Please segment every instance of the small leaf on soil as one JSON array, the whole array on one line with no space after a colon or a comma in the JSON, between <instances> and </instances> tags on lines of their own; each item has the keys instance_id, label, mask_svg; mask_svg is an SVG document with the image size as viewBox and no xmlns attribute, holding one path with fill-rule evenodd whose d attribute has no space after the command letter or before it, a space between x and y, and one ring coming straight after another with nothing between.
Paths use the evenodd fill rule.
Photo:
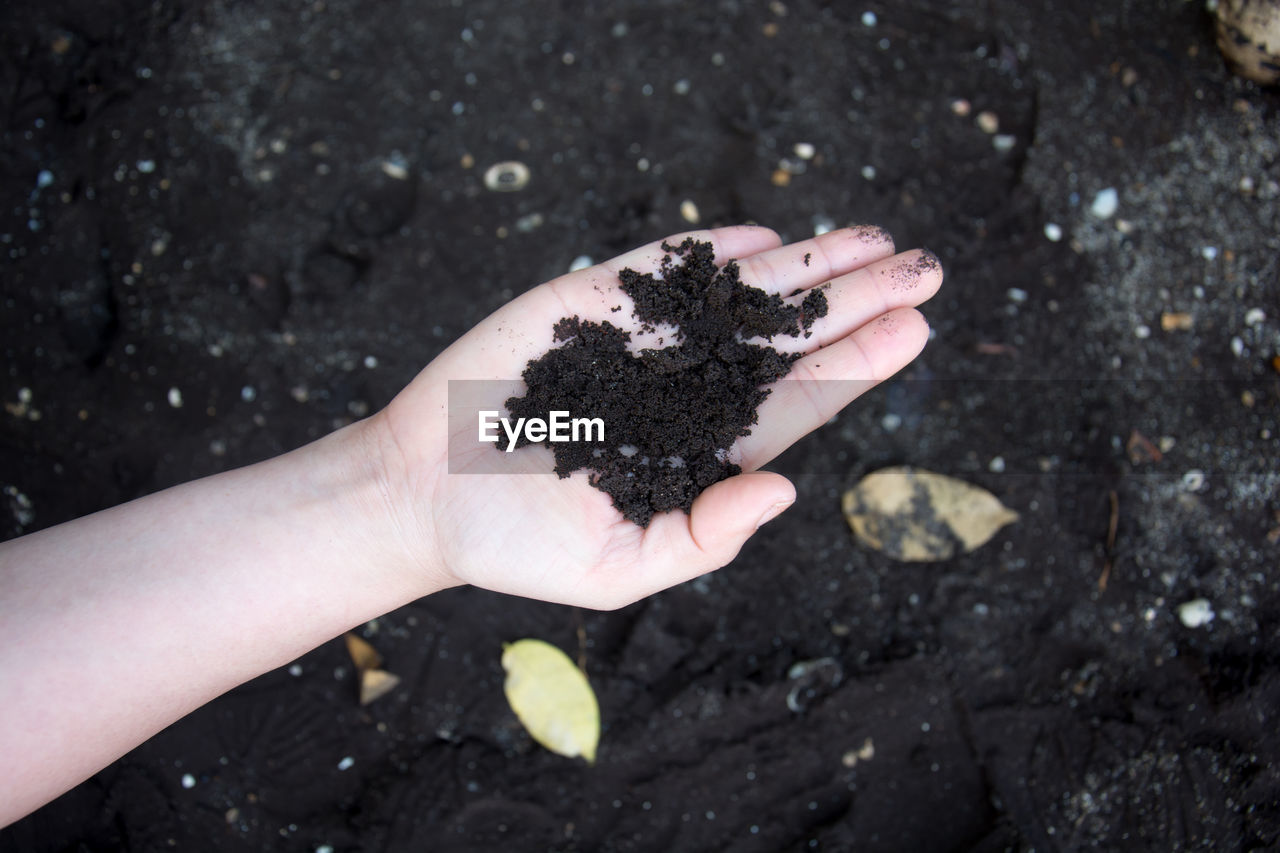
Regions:
<instances>
[{"instance_id":1,"label":"small leaf on soil","mask_svg":"<svg viewBox=\"0 0 1280 853\"><path fill-rule=\"evenodd\" d=\"M600 732L600 714L596 697L584 673L558 648L541 640L524 639L503 646L502 665L507 675L504 690L510 706L531 736L550 751L569 757L583 756L590 763L594 763Z\"/></svg>"},{"instance_id":2,"label":"small leaf on soil","mask_svg":"<svg viewBox=\"0 0 1280 853\"><path fill-rule=\"evenodd\" d=\"M948 559L958 552L970 552L984 544L1001 528L1018 519L1018 514L1004 506L990 492L961 480L925 470L905 466L885 469L869 474L843 496L843 511L854 533L863 543L896 559L906 561L934 561Z\"/></svg>"},{"instance_id":3,"label":"small leaf on soil","mask_svg":"<svg viewBox=\"0 0 1280 853\"><path fill-rule=\"evenodd\" d=\"M352 632L348 632L344 636L349 654L358 672L380 668L382 664L382 658L370 644Z\"/></svg>"},{"instance_id":4,"label":"small leaf on soil","mask_svg":"<svg viewBox=\"0 0 1280 853\"><path fill-rule=\"evenodd\" d=\"M361 672L360 697L360 705L366 706L390 692L400 683L400 677L381 669L372 669Z\"/></svg>"}]
</instances>

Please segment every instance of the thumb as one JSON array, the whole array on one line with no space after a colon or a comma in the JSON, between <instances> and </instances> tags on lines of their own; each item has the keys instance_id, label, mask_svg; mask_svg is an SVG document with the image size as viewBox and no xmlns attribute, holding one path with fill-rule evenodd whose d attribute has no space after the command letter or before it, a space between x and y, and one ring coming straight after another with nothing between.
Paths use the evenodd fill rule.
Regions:
<instances>
[{"instance_id":1,"label":"thumb","mask_svg":"<svg viewBox=\"0 0 1280 853\"><path fill-rule=\"evenodd\" d=\"M707 565L703 571L721 567L732 561L748 538L761 526L781 513L795 501L795 488L789 480L776 473L760 471L738 475L715 484L704 491L694 502L689 517L689 532Z\"/></svg>"}]
</instances>

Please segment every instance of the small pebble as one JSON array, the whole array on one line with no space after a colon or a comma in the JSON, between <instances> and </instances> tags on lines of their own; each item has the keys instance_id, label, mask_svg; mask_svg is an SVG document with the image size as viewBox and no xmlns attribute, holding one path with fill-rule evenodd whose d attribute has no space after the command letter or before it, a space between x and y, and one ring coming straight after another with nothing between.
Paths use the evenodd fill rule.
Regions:
<instances>
[{"instance_id":1,"label":"small pebble","mask_svg":"<svg viewBox=\"0 0 1280 853\"><path fill-rule=\"evenodd\" d=\"M299 664L295 663L289 666L288 671L291 676L300 677L303 673L303 667Z\"/></svg>"},{"instance_id":2,"label":"small pebble","mask_svg":"<svg viewBox=\"0 0 1280 853\"><path fill-rule=\"evenodd\" d=\"M149 174L155 171L156 165L154 160L144 159L136 162L136 167L139 172L145 174Z\"/></svg>"},{"instance_id":3,"label":"small pebble","mask_svg":"<svg viewBox=\"0 0 1280 853\"><path fill-rule=\"evenodd\" d=\"M167 397L169 405L174 408L181 408L183 404L183 400L181 392L177 387L171 387L168 391Z\"/></svg>"},{"instance_id":4,"label":"small pebble","mask_svg":"<svg viewBox=\"0 0 1280 853\"><path fill-rule=\"evenodd\" d=\"M1028 292L1020 288L1010 288L1007 292L1007 296L1009 300L1015 303L1025 303L1028 298Z\"/></svg>"},{"instance_id":5,"label":"small pebble","mask_svg":"<svg viewBox=\"0 0 1280 853\"><path fill-rule=\"evenodd\" d=\"M813 217L812 221L814 233L814 236L821 236L836 229L836 222L827 216L818 215Z\"/></svg>"},{"instance_id":6,"label":"small pebble","mask_svg":"<svg viewBox=\"0 0 1280 853\"><path fill-rule=\"evenodd\" d=\"M691 84L689 80L685 79L679 79L673 86L673 90L675 94L683 96L688 94L691 89Z\"/></svg>"},{"instance_id":7,"label":"small pebble","mask_svg":"<svg viewBox=\"0 0 1280 853\"><path fill-rule=\"evenodd\" d=\"M1090 207L1090 214L1099 219L1107 219L1116 213L1118 206L1118 193L1114 188L1108 187L1097 193Z\"/></svg>"},{"instance_id":8,"label":"small pebble","mask_svg":"<svg viewBox=\"0 0 1280 853\"><path fill-rule=\"evenodd\" d=\"M587 268L593 265L593 259L589 256L585 255L581 255L575 258L574 258L569 267L569 272L573 272Z\"/></svg>"},{"instance_id":9,"label":"small pebble","mask_svg":"<svg viewBox=\"0 0 1280 853\"><path fill-rule=\"evenodd\" d=\"M1238 358L1243 357L1245 348L1243 340L1238 336L1233 336L1230 342L1230 347L1232 354Z\"/></svg>"},{"instance_id":10,"label":"small pebble","mask_svg":"<svg viewBox=\"0 0 1280 853\"><path fill-rule=\"evenodd\" d=\"M521 217L515 221L515 227L516 231L522 233L530 233L543 225L545 218L540 212L534 212Z\"/></svg>"},{"instance_id":11,"label":"small pebble","mask_svg":"<svg viewBox=\"0 0 1280 853\"><path fill-rule=\"evenodd\" d=\"M1199 469L1190 469L1183 474L1182 481L1182 486L1187 491L1194 492L1198 491L1204 486L1205 480L1205 475L1203 471Z\"/></svg>"},{"instance_id":12,"label":"small pebble","mask_svg":"<svg viewBox=\"0 0 1280 853\"><path fill-rule=\"evenodd\" d=\"M487 189L498 192L510 192L522 190L529 183L531 176L529 168L520 161L504 161L493 165L485 172L483 180Z\"/></svg>"},{"instance_id":13,"label":"small pebble","mask_svg":"<svg viewBox=\"0 0 1280 853\"><path fill-rule=\"evenodd\" d=\"M181 778L181 784L184 789L189 789L194 788L197 782L194 776L188 773L183 775Z\"/></svg>"},{"instance_id":14,"label":"small pebble","mask_svg":"<svg viewBox=\"0 0 1280 853\"><path fill-rule=\"evenodd\" d=\"M1217 247L1213 246L1203 246L1200 251L1201 256L1207 261L1213 261L1218 257L1219 251Z\"/></svg>"},{"instance_id":15,"label":"small pebble","mask_svg":"<svg viewBox=\"0 0 1280 853\"><path fill-rule=\"evenodd\" d=\"M861 16L861 21L864 26L869 28L876 26L878 20L876 14L871 11L865 11Z\"/></svg>"},{"instance_id":16,"label":"small pebble","mask_svg":"<svg viewBox=\"0 0 1280 853\"><path fill-rule=\"evenodd\" d=\"M961 117L967 117L971 112L972 107L971 102L966 99L958 98L951 101L950 108L954 115Z\"/></svg>"},{"instance_id":17,"label":"small pebble","mask_svg":"<svg viewBox=\"0 0 1280 853\"><path fill-rule=\"evenodd\" d=\"M1198 598L1182 603L1178 608L1178 616L1183 625L1189 628L1197 628L1212 622L1215 616L1210 602L1204 598Z\"/></svg>"},{"instance_id":18,"label":"small pebble","mask_svg":"<svg viewBox=\"0 0 1280 853\"><path fill-rule=\"evenodd\" d=\"M876 176L877 173L875 167L870 165L862 166L861 173L862 177L867 180L873 180Z\"/></svg>"},{"instance_id":19,"label":"small pebble","mask_svg":"<svg viewBox=\"0 0 1280 853\"><path fill-rule=\"evenodd\" d=\"M1193 316L1187 312L1166 312L1161 314L1161 328L1165 331L1172 331L1179 330L1183 331L1191 329L1194 323Z\"/></svg>"},{"instance_id":20,"label":"small pebble","mask_svg":"<svg viewBox=\"0 0 1280 853\"><path fill-rule=\"evenodd\" d=\"M793 147L794 154L802 160L811 160L814 156L816 152L815 146L809 143L803 142L798 142Z\"/></svg>"},{"instance_id":21,"label":"small pebble","mask_svg":"<svg viewBox=\"0 0 1280 853\"><path fill-rule=\"evenodd\" d=\"M337 767L340 771L344 771L354 766L355 762L354 758L348 756L341 759L337 765Z\"/></svg>"},{"instance_id":22,"label":"small pebble","mask_svg":"<svg viewBox=\"0 0 1280 853\"><path fill-rule=\"evenodd\" d=\"M976 118L976 122L979 128L984 132L988 134L995 134L999 128L999 118L993 111L981 111Z\"/></svg>"},{"instance_id":23,"label":"small pebble","mask_svg":"<svg viewBox=\"0 0 1280 853\"><path fill-rule=\"evenodd\" d=\"M1151 333L1150 327L1144 324L1139 324L1134 329L1135 336L1139 339L1146 339L1150 337Z\"/></svg>"},{"instance_id":24,"label":"small pebble","mask_svg":"<svg viewBox=\"0 0 1280 853\"><path fill-rule=\"evenodd\" d=\"M993 145L996 150L1004 152L1012 150L1016 145L1017 140L1016 136L1009 134L997 134L993 139Z\"/></svg>"},{"instance_id":25,"label":"small pebble","mask_svg":"<svg viewBox=\"0 0 1280 853\"><path fill-rule=\"evenodd\" d=\"M1055 223L1046 223L1043 230L1046 238L1052 242L1059 242L1063 236L1063 232L1061 227Z\"/></svg>"},{"instance_id":26,"label":"small pebble","mask_svg":"<svg viewBox=\"0 0 1280 853\"><path fill-rule=\"evenodd\" d=\"M398 159L388 159L381 162L381 169L384 174L393 179L398 180L406 180L409 176L409 172L406 163Z\"/></svg>"},{"instance_id":27,"label":"small pebble","mask_svg":"<svg viewBox=\"0 0 1280 853\"><path fill-rule=\"evenodd\" d=\"M48 170L41 170L37 176L37 187L41 189L48 187L54 182L54 175Z\"/></svg>"},{"instance_id":28,"label":"small pebble","mask_svg":"<svg viewBox=\"0 0 1280 853\"><path fill-rule=\"evenodd\" d=\"M698 224L700 220L700 213L695 203L691 200L685 199L680 206L680 213L682 218L687 222L691 224Z\"/></svg>"},{"instance_id":29,"label":"small pebble","mask_svg":"<svg viewBox=\"0 0 1280 853\"><path fill-rule=\"evenodd\" d=\"M902 420L901 416L895 413L886 413L881 420L881 425L885 432L891 433L896 431L902 425Z\"/></svg>"},{"instance_id":30,"label":"small pebble","mask_svg":"<svg viewBox=\"0 0 1280 853\"><path fill-rule=\"evenodd\" d=\"M240 395L243 402L253 402L256 398L257 391L253 386L247 385L242 387Z\"/></svg>"},{"instance_id":31,"label":"small pebble","mask_svg":"<svg viewBox=\"0 0 1280 853\"><path fill-rule=\"evenodd\" d=\"M1263 309L1255 307L1246 312L1244 319L1245 324L1249 326L1257 326L1263 323L1266 319L1266 314Z\"/></svg>"},{"instance_id":32,"label":"small pebble","mask_svg":"<svg viewBox=\"0 0 1280 853\"><path fill-rule=\"evenodd\" d=\"M997 473L1001 473L1005 471L1006 465L1005 461L1002 456L996 456L991 459L988 465L989 472Z\"/></svg>"}]
</instances>

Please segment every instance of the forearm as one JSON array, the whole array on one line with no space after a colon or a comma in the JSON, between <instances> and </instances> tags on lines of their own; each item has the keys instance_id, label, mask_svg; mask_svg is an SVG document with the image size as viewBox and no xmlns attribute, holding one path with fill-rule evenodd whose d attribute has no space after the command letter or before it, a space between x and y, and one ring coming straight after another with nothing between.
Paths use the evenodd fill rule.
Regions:
<instances>
[{"instance_id":1,"label":"forearm","mask_svg":"<svg viewBox=\"0 0 1280 853\"><path fill-rule=\"evenodd\" d=\"M382 468L383 432L365 421L276 459L176 487L0 546L0 619L6 639L0 646L0 753L6 757L6 772L0 775L0 827L41 805L198 706L246 680L285 663L346 630L433 590L432 577L405 552L391 512Z\"/></svg>"}]
</instances>

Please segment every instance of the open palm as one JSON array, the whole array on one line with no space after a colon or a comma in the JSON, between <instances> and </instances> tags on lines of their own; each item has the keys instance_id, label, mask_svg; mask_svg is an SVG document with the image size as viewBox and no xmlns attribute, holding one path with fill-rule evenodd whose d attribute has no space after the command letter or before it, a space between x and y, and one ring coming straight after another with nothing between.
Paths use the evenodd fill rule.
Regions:
<instances>
[{"instance_id":1,"label":"open palm","mask_svg":"<svg viewBox=\"0 0 1280 853\"><path fill-rule=\"evenodd\" d=\"M514 454L497 454L490 444L449 453L450 431L475 430L475 420L449 423L451 382L457 410L461 396L483 388L488 408L501 409L505 397L523 390L519 378L526 364L553 346L552 327L559 319L575 315L640 332L617 280L620 269L655 272L664 253L659 242L536 287L494 313L438 357L382 413L401 460L391 474L391 490L411 546L425 555L426 568L447 583L468 583L501 592L597 608L613 608L727 564L757 527L794 501L794 487L782 476L757 470L872 386L904 367L923 348L929 328L914 307L934 295L943 275L934 256L917 250L896 255L890 237L877 228L845 229L786 246L769 229L742 226L678 235L665 241L676 245L687 236L712 243L718 264L737 258L743 283L785 296L829 282L829 314L814 324L811 338L775 338L773 347L804 354L759 409L759 424L730 451L745 473L713 485L698 497L690 514L677 511L656 516L646 529L625 520L607 495L591 486L584 471L562 481L551 474L553 455L543 446L527 447Z\"/></svg>"}]
</instances>

